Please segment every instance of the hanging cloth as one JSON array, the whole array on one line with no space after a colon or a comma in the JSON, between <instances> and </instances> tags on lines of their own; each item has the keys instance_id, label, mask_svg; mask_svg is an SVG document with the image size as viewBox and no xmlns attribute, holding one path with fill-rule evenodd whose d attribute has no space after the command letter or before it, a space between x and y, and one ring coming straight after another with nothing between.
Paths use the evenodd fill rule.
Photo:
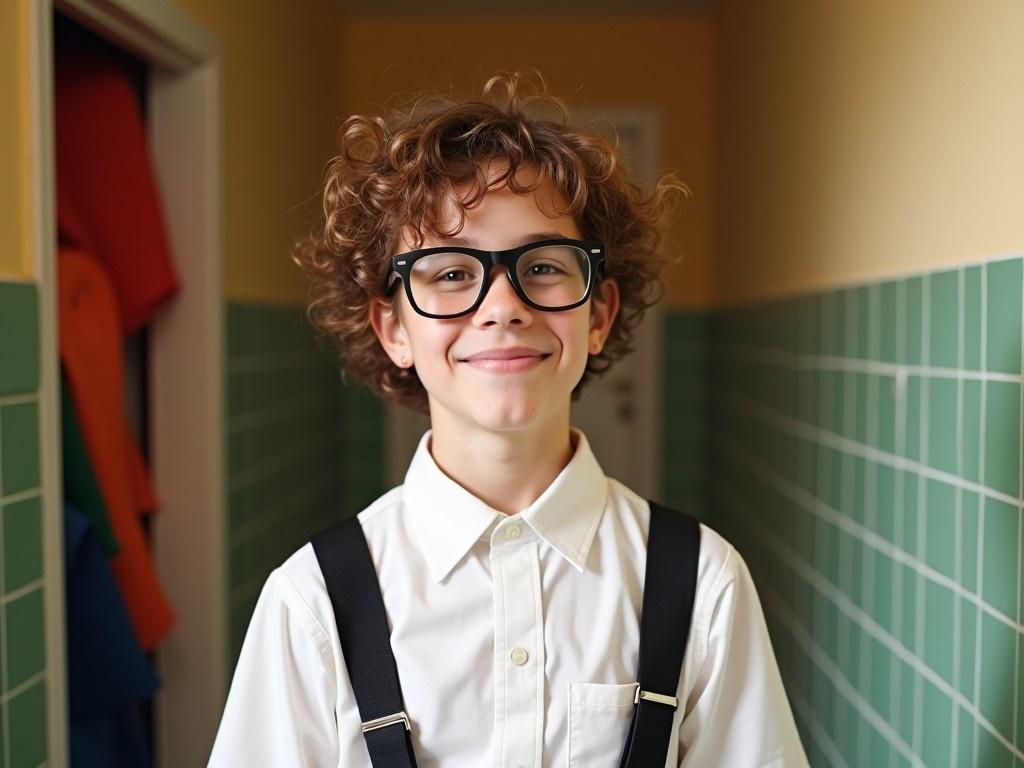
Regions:
<instances>
[{"instance_id":1,"label":"hanging cloth","mask_svg":"<svg viewBox=\"0 0 1024 768\"><path fill-rule=\"evenodd\" d=\"M64 508L67 648L68 652L68 695L70 763L77 768L145 768L151 764L137 703L152 697L159 683L137 641L120 595L100 550L91 521L67 503Z\"/></svg>"},{"instance_id":2,"label":"hanging cloth","mask_svg":"<svg viewBox=\"0 0 1024 768\"><path fill-rule=\"evenodd\" d=\"M171 260L160 201L133 86L116 61L97 51L58 49L55 64L55 102L58 223L60 242L87 250L99 260L112 280L122 332L131 333L150 320L156 308L176 292L180 284Z\"/></svg>"},{"instance_id":3,"label":"hanging cloth","mask_svg":"<svg viewBox=\"0 0 1024 768\"><path fill-rule=\"evenodd\" d=\"M61 388L62 460L64 495L65 501L73 506L90 520L96 538L105 557L109 558L118 553L120 547L110 523L108 512L95 476L64 375Z\"/></svg>"},{"instance_id":4,"label":"hanging cloth","mask_svg":"<svg viewBox=\"0 0 1024 768\"><path fill-rule=\"evenodd\" d=\"M121 339L115 295L110 280L96 259L83 252L61 247L58 256L58 277L60 354L74 408L120 550L110 562L140 643L147 650L154 648L173 626L174 615L158 581L144 537L139 514L156 506L148 479L139 476L138 469L144 465L123 413L124 400Z\"/></svg>"}]
</instances>

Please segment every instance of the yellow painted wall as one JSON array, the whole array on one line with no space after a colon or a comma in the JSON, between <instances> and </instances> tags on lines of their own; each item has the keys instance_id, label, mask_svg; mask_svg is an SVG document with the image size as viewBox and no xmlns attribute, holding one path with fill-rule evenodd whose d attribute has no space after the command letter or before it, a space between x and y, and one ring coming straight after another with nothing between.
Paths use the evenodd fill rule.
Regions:
<instances>
[{"instance_id":1,"label":"yellow painted wall","mask_svg":"<svg viewBox=\"0 0 1024 768\"><path fill-rule=\"evenodd\" d=\"M0 2L0 279L13 278L22 279L33 276L32 255L30 240L28 171L29 155L27 125L28 56L27 51L27 10L25 2Z\"/></svg>"},{"instance_id":2,"label":"yellow painted wall","mask_svg":"<svg viewBox=\"0 0 1024 768\"><path fill-rule=\"evenodd\" d=\"M307 289L300 273L287 257L293 240L311 227L318 205L316 198L324 165L333 153L335 132L340 114L340 74L338 67L339 20L336 0L305 0L301 3L255 2L248 0L177 0L178 4L220 38L223 55L222 86L222 139L225 269L225 291L228 298L257 300L275 303L302 303Z\"/></svg>"},{"instance_id":3,"label":"yellow painted wall","mask_svg":"<svg viewBox=\"0 0 1024 768\"><path fill-rule=\"evenodd\" d=\"M680 206L670 235L684 260L670 271L666 302L673 307L703 307L709 303L712 253L713 145L712 109L714 18L698 14L595 16L496 16L463 14L412 16L352 17L344 19L338 57L344 81L345 112L375 111L397 92L407 93L426 87L452 87L457 94L475 94L491 73L534 65L545 77L553 93L567 99L572 106L656 106L663 112L662 166L675 168L695 194Z\"/></svg>"},{"instance_id":4,"label":"yellow painted wall","mask_svg":"<svg viewBox=\"0 0 1024 768\"><path fill-rule=\"evenodd\" d=\"M719 8L718 80L720 140L716 176L718 190L714 275L716 303L727 304L753 298L910 273L1024 251L1024 4L1016 0L901 2L882 0L819 3L808 0L725 1Z\"/></svg>"}]
</instances>

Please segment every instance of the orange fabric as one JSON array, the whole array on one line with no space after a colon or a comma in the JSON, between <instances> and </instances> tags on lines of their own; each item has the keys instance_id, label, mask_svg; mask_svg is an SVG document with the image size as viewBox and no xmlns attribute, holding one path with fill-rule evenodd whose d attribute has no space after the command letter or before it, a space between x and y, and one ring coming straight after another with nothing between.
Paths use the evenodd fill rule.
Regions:
<instances>
[{"instance_id":1,"label":"orange fabric","mask_svg":"<svg viewBox=\"0 0 1024 768\"><path fill-rule=\"evenodd\" d=\"M156 511L159 505L154 492L147 467L139 446L134 437L127 422L125 422L125 439L128 467L130 474L136 508L140 514L149 515Z\"/></svg>"},{"instance_id":2,"label":"orange fabric","mask_svg":"<svg viewBox=\"0 0 1024 768\"><path fill-rule=\"evenodd\" d=\"M148 650L154 648L175 624L173 611L158 581L145 540L140 520L140 497L144 506L153 501L147 477L141 484L138 475L146 473L138 448L134 443L123 413L123 382L122 337L115 294L109 278L97 260L84 252L61 247L58 260L60 352L70 391L83 435L120 549L110 562L141 646Z\"/></svg>"}]
</instances>

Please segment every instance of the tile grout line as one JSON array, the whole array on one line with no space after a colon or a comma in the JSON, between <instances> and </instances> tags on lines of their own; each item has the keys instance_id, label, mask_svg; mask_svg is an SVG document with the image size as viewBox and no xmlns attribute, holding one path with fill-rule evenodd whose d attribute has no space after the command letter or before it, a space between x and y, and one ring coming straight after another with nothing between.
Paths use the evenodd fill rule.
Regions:
<instances>
[{"instance_id":1,"label":"tile grout line","mask_svg":"<svg viewBox=\"0 0 1024 768\"><path fill-rule=\"evenodd\" d=\"M227 418L228 426L227 432L229 436L261 427L286 421L308 412L320 411L333 405L335 400L336 389L332 387L314 390L310 392L304 392L301 400L296 402L288 402L284 405L276 405L272 407L251 409Z\"/></svg>"},{"instance_id":2,"label":"tile grout line","mask_svg":"<svg viewBox=\"0 0 1024 768\"><path fill-rule=\"evenodd\" d=\"M877 513L875 498L877 492L876 465L865 460L864 496L865 502L865 523L869 530L875 530L877 526ZM875 550L870 547L862 548L862 580L863 600L869 614L874 616L875 566ZM866 441L873 446L878 443L878 398L880 382L879 377L868 378L867 418ZM875 284L869 288L869 341L868 358L877 359L880 353L880 345L878 321L879 313L879 286ZM867 691L870 686L869 666L865 661L870 654L871 648L868 633L860 629L860 690ZM867 754L870 747L869 740L870 734L866 719L861 718L858 736L860 754Z\"/></svg>"},{"instance_id":3,"label":"tile grout line","mask_svg":"<svg viewBox=\"0 0 1024 768\"><path fill-rule=\"evenodd\" d=\"M241 543L248 543L261 534L274 527L283 520L293 516L297 505L309 496L315 497L315 493L324 490L338 479L325 473L319 484L312 483L292 490L277 506L277 510L267 514L257 516L238 525L230 530L230 539L228 543L229 552Z\"/></svg>"},{"instance_id":4,"label":"tile grout line","mask_svg":"<svg viewBox=\"0 0 1024 768\"><path fill-rule=\"evenodd\" d=\"M3 693L0 697L0 703L7 705L9 702L37 684L46 680L47 670L44 668L30 677L20 683L12 689Z\"/></svg>"},{"instance_id":5,"label":"tile grout line","mask_svg":"<svg viewBox=\"0 0 1024 768\"><path fill-rule=\"evenodd\" d=\"M895 359L905 367L896 367L897 390L895 397L896 427L894 437L894 451L900 456L906 452L906 432L907 404L906 333L907 329L906 312L906 281L900 281L897 285L896 308L896 330ZM894 509L893 532L894 542L899 549L903 550L904 482L902 472L894 472ZM902 620L903 569L897 567L892 570L891 596L893 613L893 631L895 636L902 636ZM898 663L890 666L890 716L897 721L901 701L900 670ZM890 753L890 767L894 768L896 757L895 753Z\"/></svg>"},{"instance_id":6,"label":"tile grout line","mask_svg":"<svg viewBox=\"0 0 1024 768\"><path fill-rule=\"evenodd\" d=\"M710 354L718 360L737 360L797 371L853 372L883 376L894 376L902 371L911 376L924 378L1024 384L1024 375L994 371L938 367L902 362L888 362L803 353L795 353L777 349L761 349L740 344L721 344Z\"/></svg>"},{"instance_id":7,"label":"tile grout line","mask_svg":"<svg viewBox=\"0 0 1024 768\"><path fill-rule=\"evenodd\" d=\"M5 768L10 765L10 740L9 707L7 706L8 680L7 642L6 623L7 615L6 605L0 603L0 715L2 719L3 750L4 764ZM0 408L0 496L2 496L4 484L3 469L3 408ZM5 543L3 530L7 511L5 499L0 499L0 545L0 555L4 552ZM6 594L5 574L5 567L0 567L0 598Z\"/></svg>"},{"instance_id":8,"label":"tile grout line","mask_svg":"<svg viewBox=\"0 0 1024 768\"><path fill-rule=\"evenodd\" d=\"M1024 385L1019 388L1018 435L1018 495L1024 499L1024 425L1020 422L1024 421ZM1018 725L1021 692L1020 685L1021 632L1016 632L1015 637L1014 670L1013 681L1014 694L1013 699L1013 724ZM1016 584L1017 588L1016 603L1018 625L1021 625L1021 593L1022 565L1024 536L1021 531L1021 527L1024 522L1024 513L1018 508L1017 513L1017 547L1018 555ZM1022 296L1021 315L1021 337L1020 358L1017 371L1024 374L1024 278L1018 286ZM1021 730L1019 726L1013 729L1013 744L1018 747L1024 747L1017 739Z\"/></svg>"},{"instance_id":9,"label":"tile grout line","mask_svg":"<svg viewBox=\"0 0 1024 768\"><path fill-rule=\"evenodd\" d=\"M0 407L5 406L11 406L29 404L33 403L38 404L39 400L38 393L30 393L28 394L4 395L0 395Z\"/></svg>"},{"instance_id":10,"label":"tile grout line","mask_svg":"<svg viewBox=\"0 0 1024 768\"><path fill-rule=\"evenodd\" d=\"M9 593L4 593L0 598L0 604L5 606L34 592L45 588L45 575L33 581L25 584Z\"/></svg>"},{"instance_id":11,"label":"tile grout line","mask_svg":"<svg viewBox=\"0 0 1024 768\"><path fill-rule=\"evenodd\" d=\"M957 369L963 369L965 362L965 305L966 291L965 287L966 275L964 268L960 267L957 272L958 285L957 290L958 311L957 316ZM954 581L961 585L963 580L962 569L963 489L956 487L954 499L954 523L956 533L954 539ZM953 670L953 686L957 691L961 691L961 651L962 617L961 608L962 598L954 593ZM963 380L957 379L955 468L958 476L963 475L963 451L964 391ZM960 707L955 704L952 708L951 730L950 765L955 765L959 750L959 733Z\"/></svg>"},{"instance_id":12,"label":"tile grout line","mask_svg":"<svg viewBox=\"0 0 1024 768\"><path fill-rule=\"evenodd\" d=\"M980 271L980 290L981 294L980 319L979 369L983 371L987 370L988 360L987 352L988 340L988 274L987 265L983 264ZM985 510L986 500L983 496L979 499L978 512L978 539L976 545L976 584L978 597L984 604L983 577ZM979 480L984 484L986 473L986 431L987 383L983 381L980 386L979 451ZM982 646L982 611L976 614L975 629L975 648L973 678L972 707L978 706L980 697L980 673ZM978 744L979 726L978 719L974 718L972 730L972 765L978 765Z\"/></svg>"},{"instance_id":13,"label":"tile grout line","mask_svg":"<svg viewBox=\"0 0 1024 768\"><path fill-rule=\"evenodd\" d=\"M228 493L249 487L267 478L277 472L283 471L291 466L297 461L320 451L319 447L314 444L302 444L279 454L268 457L257 463L230 475L227 479L227 489Z\"/></svg>"},{"instance_id":14,"label":"tile grout line","mask_svg":"<svg viewBox=\"0 0 1024 768\"><path fill-rule=\"evenodd\" d=\"M844 356L856 351L858 340L857 334L858 306L856 300L851 301L851 296L846 293L843 344ZM844 453L840 467L839 488L839 497L844 508L844 514L853 514L852 493L853 456ZM852 558L850 536L842 536L839 540L839 581L852 591ZM850 634L852 627L848 622L844 631L839 633L837 641L837 657L841 669L847 669L850 662ZM843 431L845 435L856 434L856 398L843 396ZM844 394L851 391L850 384L854 383L854 392L857 373L843 372ZM846 735L847 721L839 715L840 719L836 731L842 741Z\"/></svg>"},{"instance_id":15,"label":"tile grout line","mask_svg":"<svg viewBox=\"0 0 1024 768\"><path fill-rule=\"evenodd\" d=\"M9 506L24 501L36 498L42 498L41 486L37 486L30 489L16 492L5 497L0 492L0 505Z\"/></svg>"},{"instance_id":16,"label":"tile grout line","mask_svg":"<svg viewBox=\"0 0 1024 768\"><path fill-rule=\"evenodd\" d=\"M924 476L919 474L917 478L917 516L915 558L927 565L927 484ZM928 466L930 457L929 444L929 414L930 379L922 378L920 382L920 395L918 404L919 460L922 465ZM926 368L931 362L930 348L931 326L931 276L926 274L922 279L922 298L920 308L921 316L920 359ZM915 579L915 654L924 659L925 652L925 580L918 570ZM924 679L916 674L914 684L914 749L919 753L923 751L923 717Z\"/></svg>"}]
</instances>

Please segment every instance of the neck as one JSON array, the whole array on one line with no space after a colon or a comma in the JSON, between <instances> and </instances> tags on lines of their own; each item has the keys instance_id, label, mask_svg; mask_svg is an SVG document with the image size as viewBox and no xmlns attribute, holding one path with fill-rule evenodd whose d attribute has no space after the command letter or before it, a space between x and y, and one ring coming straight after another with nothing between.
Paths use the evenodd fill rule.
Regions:
<instances>
[{"instance_id":1,"label":"neck","mask_svg":"<svg viewBox=\"0 0 1024 768\"><path fill-rule=\"evenodd\" d=\"M469 425L449 423L446 419L433 419L429 449L434 460L443 472L468 491L494 509L508 515L515 514L533 503L547 488L570 461L575 447L570 438L568 409L562 419L545 427L520 431L496 432Z\"/></svg>"}]
</instances>

